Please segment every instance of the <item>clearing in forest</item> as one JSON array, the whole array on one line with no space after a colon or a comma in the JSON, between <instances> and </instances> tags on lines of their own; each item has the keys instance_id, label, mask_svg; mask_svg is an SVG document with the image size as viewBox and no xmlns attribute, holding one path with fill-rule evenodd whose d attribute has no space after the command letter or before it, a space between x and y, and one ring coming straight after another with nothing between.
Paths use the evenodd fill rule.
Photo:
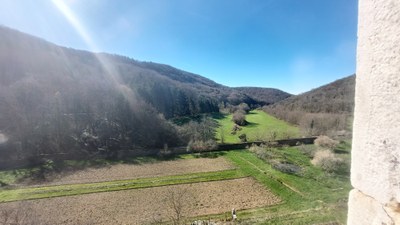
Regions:
<instances>
[{"instance_id":1,"label":"clearing in forest","mask_svg":"<svg viewBox=\"0 0 400 225\"><path fill-rule=\"evenodd\" d=\"M285 139L289 137L299 137L299 131L298 127L291 125L286 122L269 115L261 110L254 110L246 114L246 121L249 123L245 126L241 126L241 130L236 132L236 134L232 134L232 128L234 127L234 123L232 120L232 114L221 117L216 118L220 126L216 130L216 137L220 143L223 138L224 143L240 143L239 135L246 134L248 141L268 141L274 138L270 137L275 133L276 135L275 139Z\"/></svg>"}]
</instances>

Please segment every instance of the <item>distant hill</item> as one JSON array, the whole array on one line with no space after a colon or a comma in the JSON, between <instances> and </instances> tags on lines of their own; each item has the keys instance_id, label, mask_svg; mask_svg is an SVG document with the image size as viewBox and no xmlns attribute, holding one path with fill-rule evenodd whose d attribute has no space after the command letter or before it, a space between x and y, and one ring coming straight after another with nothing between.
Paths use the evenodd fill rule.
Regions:
<instances>
[{"instance_id":1,"label":"distant hill","mask_svg":"<svg viewBox=\"0 0 400 225\"><path fill-rule=\"evenodd\" d=\"M279 118L294 124L300 125L306 133L315 135L320 134L326 134L334 130L349 130L349 119L352 117L354 108L355 84L355 75L351 75L328 84L296 96L292 96L288 98L271 105L264 107L265 111Z\"/></svg>"},{"instance_id":2,"label":"distant hill","mask_svg":"<svg viewBox=\"0 0 400 225\"><path fill-rule=\"evenodd\" d=\"M286 92L277 89L271 88L250 87L238 87L234 89L249 96L262 105L269 105L280 101L284 99L286 99L292 96L292 95Z\"/></svg>"},{"instance_id":3,"label":"distant hill","mask_svg":"<svg viewBox=\"0 0 400 225\"><path fill-rule=\"evenodd\" d=\"M112 60L114 65L119 65L122 61L131 67L129 73L121 73L124 79L124 82L129 83L131 88L135 90L144 100L152 105L167 118L179 117L180 116L194 115L199 113L218 112L220 103L235 105L242 103L246 103L250 105L262 106L266 104L260 101L250 94L245 93L230 87L224 86L199 75L180 70L167 65L150 62L141 62L120 56L113 56L107 55L108 58ZM136 68L132 68L132 65L136 66L147 71L145 73L135 72ZM282 95L280 98L275 97L269 102L277 102L287 97ZM276 90L278 93L283 91Z\"/></svg>"},{"instance_id":4,"label":"distant hill","mask_svg":"<svg viewBox=\"0 0 400 225\"><path fill-rule=\"evenodd\" d=\"M355 84L355 74L347 77L340 79L328 84L301 94L299 95L292 96L269 106L267 108L281 110L301 111L305 112L314 113L352 113L354 108Z\"/></svg>"},{"instance_id":5,"label":"distant hill","mask_svg":"<svg viewBox=\"0 0 400 225\"><path fill-rule=\"evenodd\" d=\"M0 158L14 158L57 153L63 154L73 152L105 152L117 149L148 148L160 148L167 144L171 146L183 144L177 130L167 119L176 117L215 112L219 110L220 105L247 103L251 105L262 105L269 97L255 97L250 93L221 85L199 75L183 71L167 65L150 62L141 62L127 57L102 53L95 53L58 46L39 38L8 28L0 26L0 134L8 139L7 144L0 144ZM286 96L280 97L267 100L272 103L281 100Z\"/></svg>"}]
</instances>

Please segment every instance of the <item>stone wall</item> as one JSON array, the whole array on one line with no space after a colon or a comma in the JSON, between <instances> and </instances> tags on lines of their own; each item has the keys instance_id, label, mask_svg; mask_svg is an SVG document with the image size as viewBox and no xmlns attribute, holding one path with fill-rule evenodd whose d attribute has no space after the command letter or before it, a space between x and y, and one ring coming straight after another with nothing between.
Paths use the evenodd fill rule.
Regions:
<instances>
[{"instance_id":1,"label":"stone wall","mask_svg":"<svg viewBox=\"0 0 400 225\"><path fill-rule=\"evenodd\" d=\"M348 224L400 224L400 0L359 0L359 12L356 83L355 112L353 131L353 139L351 181L354 188L350 193L349 202Z\"/></svg>"}]
</instances>

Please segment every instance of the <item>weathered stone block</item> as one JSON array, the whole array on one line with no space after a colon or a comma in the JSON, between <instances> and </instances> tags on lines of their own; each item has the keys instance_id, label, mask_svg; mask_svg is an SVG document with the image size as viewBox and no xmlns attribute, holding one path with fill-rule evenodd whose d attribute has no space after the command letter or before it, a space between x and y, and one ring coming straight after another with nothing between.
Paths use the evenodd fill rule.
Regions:
<instances>
[{"instance_id":1,"label":"weathered stone block","mask_svg":"<svg viewBox=\"0 0 400 225\"><path fill-rule=\"evenodd\" d=\"M359 0L359 21L357 59L355 114L353 130L353 141L351 177L352 185L363 193L372 197L383 204L391 202L400 202L400 0Z\"/></svg>"},{"instance_id":2,"label":"weathered stone block","mask_svg":"<svg viewBox=\"0 0 400 225\"><path fill-rule=\"evenodd\" d=\"M360 225L391 225L398 224L399 221L396 221L395 215L390 215L389 211L386 207L382 206L380 202L377 201L371 197L365 195L357 190L351 190L349 198L349 208L348 219L347 224Z\"/></svg>"}]
</instances>

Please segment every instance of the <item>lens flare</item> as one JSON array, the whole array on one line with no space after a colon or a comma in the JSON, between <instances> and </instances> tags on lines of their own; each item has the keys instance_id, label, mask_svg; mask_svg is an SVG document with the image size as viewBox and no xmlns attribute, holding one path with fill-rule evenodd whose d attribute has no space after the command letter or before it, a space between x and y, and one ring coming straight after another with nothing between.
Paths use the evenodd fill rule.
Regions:
<instances>
[{"instance_id":1,"label":"lens flare","mask_svg":"<svg viewBox=\"0 0 400 225\"><path fill-rule=\"evenodd\" d=\"M80 23L78 19L68 6L61 0L52 0L53 3L57 8L65 17L68 21L78 33L84 41L92 51L96 51L98 50L96 46L93 42L88 33L81 23Z\"/></svg>"},{"instance_id":2,"label":"lens flare","mask_svg":"<svg viewBox=\"0 0 400 225\"><path fill-rule=\"evenodd\" d=\"M4 134L0 132L0 144L2 144L8 141L8 137Z\"/></svg>"},{"instance_id":3,"label":"lens flare","mask_svg":"<svg viewBox=\"0 0 400 225\"><path fill-rule=\"evenodd\" d=\"M119 91L130 104L131 108L135 108L135 105L137 105L137 101L133 92L128 86L122 83L119 74L112 64L103 56L97 53L94 54L94 55L100 63L103 68L106 72L106 74L114 87ZM65 17L72 26L80 36L82 39L92 52L99 52L98 48L91 37L78 18L68 6L61 0L52 0L52 2L56 7Z\"/></svg>"}]
</instances>

